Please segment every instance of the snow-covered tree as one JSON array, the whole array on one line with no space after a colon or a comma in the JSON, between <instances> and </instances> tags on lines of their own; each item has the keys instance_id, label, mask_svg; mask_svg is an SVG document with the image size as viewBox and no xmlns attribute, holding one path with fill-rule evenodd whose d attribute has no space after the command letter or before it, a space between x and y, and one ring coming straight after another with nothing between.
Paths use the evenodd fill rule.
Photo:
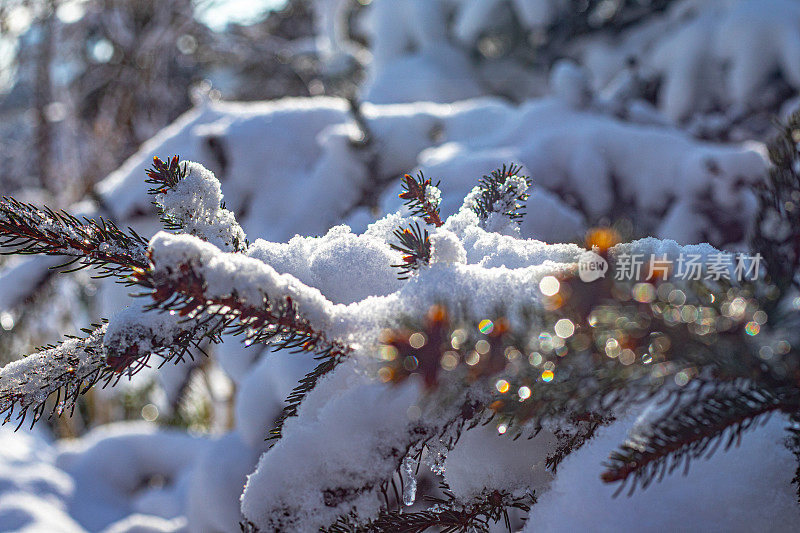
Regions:
<instances>
[{"instance_id":1,"label":"snow-covered tree","mask_svg":"<svg viewBox=\"0 0 800 533\"><path fill-rule=\"evenodd\" d=\"M518 238L518 226L531 183L514 164L483 177L450 218L440 214L441 192L425 175L404 177L401 198L409 205L408 215L389 215L358 236L345 227L287 245L248 239L232 212L223 207L220 181L200 164L155 158L147 179L166 228L148 241L105 220L80 219L9 199L2 203L0 230L4 246L15 252L61 256L142 291L142 301L78 336L4 367L0 373L0 408L20 424L74 409L81 393L98 384L113 384L155 361L179 363L202 352L202 344L233 333L246 345L264 344L316 365L299 380L271 431L256 404L241 412L236 424L273 441L248 479L242 498L243 527L256 530L423 531L431 526L464 530L503 520L511 529L510 509L528 511L564 459L591 438L597 430L643 402L651 407L631 438L608 462L605 482L630 481L633 487L703 454L723 438L737 437L765 414L776 411L796 416L800 399L794 376L800 364L794 353L796 312L791 310L800 255L791 205L800 188L794 134L800 115L789 124L772 151L774 168L761 196L761 220L753 244L770 259L763 276L758 265L737 282L731 274L742 266L740 256L724 255L707 245L686 247L650 239L621 244L611 228L590 232L586 246L548 244ZM633 253L645 253L670 267L660 271L652 261L644 278L584 280L577 275L586 252L620 267ZM507 443L505 465L459 450L460 437L487 425ZM419 510L413 508L421 462L441 477L443 495ZM677 270L681 254L690 252L704 259L699 279L686 282ZM350 276L357 276L360 293L335 304L326 294L341 293ZM303 269L319 254L317 285L304 284ZM517 470L511 465L521 453L530 468Z\"/></svg>"},{"instance_id":2,"label":"snow-covered tree","mask_svg":"<svg viewBox=\"0 0 800 533\"><path fill-rule=\"evenodd\" d=\"M0 4L0 29L30 15L12 56L17 63L12 91L0 104L0 187L18 192L0 202L0 298L0 464L0 528L86 532L369 531L792 530L797 522L798 436L797 340L800 171L793 58L799 33L796 0L292 0L260 22L209 32L188 2L10 0ZM37 115L52 151L35 148ZM54 90L33 99L34 82ZM39 38L52 23L52 47ZM79 184L65 193L52 183Z\"/></svg>"}]
</instances>

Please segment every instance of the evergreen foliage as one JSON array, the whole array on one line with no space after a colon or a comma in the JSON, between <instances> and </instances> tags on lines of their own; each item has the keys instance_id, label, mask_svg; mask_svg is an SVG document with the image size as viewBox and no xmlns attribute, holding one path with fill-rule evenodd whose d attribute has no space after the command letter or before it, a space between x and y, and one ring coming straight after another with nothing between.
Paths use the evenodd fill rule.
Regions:
<instances>
[{"instance_id":1,"label":"evergreen foliage","mask_svg":"<svg viewBox=\"0 0 800 533\"><path fill-rule=\"evenodd\" d=\"M492 491L471 502L460 502L445 486L443 498L429 499L427 509L403 511L394 477L404 484L403 464L410 458L418 461L435 440L452 449L464 430L490 423L510 438L533 438L549 427L558 442L545 464L553 473L566 456L580 447L628 405L655 398L664 407L609 459L603 480L641 486L725 444L730 447L745 430L755 430L764 416L777 411L797 418L800 396L796 381L800 366L796 351L796 311L786 311L800 258L796 209L788 206L800 198L795 134L800 128L800 115L794 115L772 147L773 169L760 195L765 214L753 238L754 249L769 258L767 279L737 283L713 278L684 282L651 275L646 281L624 281L608 278L586 283L567 273L549 280L557 288L546 292L541 306L518 309L509 303L489 318L473 316L470 310L434 305L422 316L406 316L404 327L386 330L380 339L377 375L383 382L399 386L416 375L425 385L427 401L449 406L446 420L419 425L396 453L397 473L380 484L385 504L378 518L365 522L356 515L343 516L328 531L423 531L435 527L443 531L484 530L501 519L511 531L508 509L527 511L536 498ZM10 253L64 255L143 289L150 301L139 318L110 335L119 318L33 356L38 364L32 374L0 373L0 412L16 413L21 425L30 410L34 422L45 414L48 397L54 397L53 413L73 409L80 394L97 384L109 385L145 366L152 354L176 363L224 333L239 335L246 344L259 343L300 353L310 352L320 362L290 393L284 410L269 439L280 440L284 421L295 415L306 395L354 349L326 332L301 311L289 286L274 294L259 286L257 298L247 286L219 292L213 282L219 272L209 258L224 253L203 241L204 235L163 257L134 232L124 232L109 222L85 220L7 199L0 206L0 240ZM465 203L483 221L496 214L516 223L521 218L529 180L512 164L483 177ZM405 278L422 273L432 254L428 231L415 221L409 228L397 228L392 248L404 254L399 273ZM401 196L413 214L435 228L441 226L438 189L420 173L417 178L405 175ZM186 167L175 156L167 164L156 157L148 175L152 195L169 195L186 175ZM274 272L236 247L226 255L270 278ZM753 338L753 327L770 328L782 348ZM613 265L621 260L610 241L594 249ZM173 323L153 325L141 318L157 311L174 318ZM355 496L344 488L327 496L335 503ZM776 234L769 224L784 224L789 234ZM181 224L164 221L170 229L181 230Z\"/></svg>"}]
</instances>

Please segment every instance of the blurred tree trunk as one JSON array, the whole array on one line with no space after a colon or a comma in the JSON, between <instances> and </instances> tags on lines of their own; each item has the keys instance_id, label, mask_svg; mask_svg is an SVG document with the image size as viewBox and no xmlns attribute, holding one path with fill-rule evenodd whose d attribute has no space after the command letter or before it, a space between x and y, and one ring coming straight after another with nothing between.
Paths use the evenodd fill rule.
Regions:
<instances>
[{"instance_id":1,"label":"blurred tree trunk","mask_svg":"<svg viewBox=\"0 0 800 533\"><path fill-rule=\"evenodd\" d=\"M52 162L52 142L51 125L47 115L47 106L52 102L52 91L51 68L53 55L55 6L54 0L49 0L44 3L40 26L41 32L37 56L35 90L36 137L36 169L41 187L52 192Z\"/></svg>"}]
</instances>

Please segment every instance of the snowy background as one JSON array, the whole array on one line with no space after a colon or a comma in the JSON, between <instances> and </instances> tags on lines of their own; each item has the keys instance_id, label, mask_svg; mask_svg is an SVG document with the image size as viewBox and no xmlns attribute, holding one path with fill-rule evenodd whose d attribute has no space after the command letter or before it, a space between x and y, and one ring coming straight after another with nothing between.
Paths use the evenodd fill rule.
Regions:
<instances>
[{"instance_id":1,"label":"snowy background","mask_svg":"<svg viewBox=\"0 0 800 533\"><path fill-rule=\"evenodd\" d=\"M443 215L454 215L441 239L455 248L433 260L477 269L508 268L509 281L535 283L559 264L575 261L587 228L610 224L628 241L650 236L687 245L704 242L728 251L744 250L757 207L752 190L766 174L765 147L775 116L787 116L800 102L800 0L593 1L590 12L562 0L329 0L277 2L8 1L0 10L0 193L90 216L100 214L150 237L161 228L143 178L155 155L199 162L218 176L225 202L253 243L247 254L319 291L330 304L351 304L352 321L377 308L368 297L401 298L406 306L428 302L447 272L409 289L398 280L386 241L403 216L399 176L420 170L441 183ZM314 367L314 361L233 340L214 347L210 358L139 374L114 389L92 390L73 417L44 421L31 430L0 427L0 531L237 532L242 516L269 529L282 497L313 503L312 484L349 475L364 481L376 424L392 432L416 396L408 389L387 400L357 372L331 376L272 451L264 440L296 382ZM678 474L625 498L599 480L603 462L636 420L631 412L569 458L553 478L540 466L542 442L501 440L493 427L469 430L442 465L448 485L465 498L489 486L534 486L539 496L525 531L793 531L800 515L792 485L795 459L783 443L785 420L775 417L731 451L694 463L686 478ZM60 263L48 257L11 257L0 262L0 359L2 365L129 305L125 287L92 279L85 273L55 277L48 268ZM473 228L457 213L479 176L509 162L521 164L534 183L519 234L507 228ZM302 460L332 451L313 445L312 432L339 443L330 462ZM477 302L486 286L461 280L459 287ZM313 530L324 509L292 529Z\"/></svg>"}]
</instances>

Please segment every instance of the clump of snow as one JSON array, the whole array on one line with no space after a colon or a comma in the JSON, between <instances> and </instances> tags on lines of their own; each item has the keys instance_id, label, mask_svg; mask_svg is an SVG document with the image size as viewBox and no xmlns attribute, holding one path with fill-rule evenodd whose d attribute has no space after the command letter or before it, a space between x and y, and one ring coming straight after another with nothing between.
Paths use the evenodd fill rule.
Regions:
<instances>
[{"instance_id":1,"label":"clump of snow","mask_svg":"<svg viewBox=\"0 0 800 533\"><path fill-rule=\"evenodd\" d=\"M218 438L207 445L205 450L195 461L188 480L188 491L185 510L189 531L234 531L238 529L241 516L239 499L248 475L255 469L259 456L267 446L263 439L260 446L252 447L243 442L239 434L234 431Z\"/></svg>"},{"instance_id":2,"label":"clump of snow","mask_svg":"<svg viewBox=\"0 0 800 533\"><path fill-rule=\"evenodd\" d=\"M295 236L286 243L276 243L258 239L249 246L247 254L272 266L276 271L293 275L305 284L319 288L328 299L335 303L351 303L373 295L385 295L396 291L401 285L395 270L390 265L397 261L394 253L385 246L388 233L379 239L369 234L359 235L352 233L348 226L335 226L322 237L307 237Z\"/></svg>"},{"instance_id":3,"label":"clump of snow","mask_svg":"<svg viewBox=\"0 0 800 533\"><path fill-rule=\"evenodd\" d=\"M431 263L467 263L467 256L465 248L454 233L445 229L438 229L430 235L431 251Z\"/></svg>"},{"instance_id":4,"label":"clump of snow","mask_svg":"<svg viewBox=\"0 0 800 533\"><path fill-rule=\"evenodd\" d=\"M420 391L412 383L393 390L377 384L364 384L335 395L319 411L287 421L285 435L261 460L255 472L249 476L242 501L242 513L259 527L266 530L286 530L311 531L331 524L341 515L357 509L361 516L376 516L380 503L378 485L391 475L406 452L401 446L411 444L414 426L427 422L409 418L409 411L416 403Z\"/></svg>"},{"instance_id":5,"label":"clump of snow","mask_svg":"<svg viewBox=\"0 0 800 533\"><path fill-rule=\"evenodd\" d=\"M139 354L149 353L153 350L172 345L175 341L175 336L186 329L181 318L175 315L149 312L141 306L134 306L121 311L110 319L105 331L102 343L105 348L113 353L123 353L128 348L135 345Z\"/></svg>"},{"instance_id":6,"label":"clump of snow","mask_svg":"<svg viewBox=\"0 0 800 533\"><path fill-rule=\"evenodd\" d=\"M236 251L244 247L246 239L244 231L237 222L233 213L222 207L223 196L220 183L213 173L198 163L185 162L185 175L173 188L156 196L156 201L162 208L166 217L179 223L187 233L201 237L222 249Z\"/></svg>"},{"instance_id":7,"label":"clump of snow","mask_svg":"<svg viewBox=\"0 0 800 533\"><path fill-rule=\"evenodd\" d=\"M441 203L441 192L439 188L432 185L428 185L425 189L425 194L424 201L433 208L437 209Z\"/></svg>"},{"instance_id":8,"label":"clump of snow","mask_svg":"<svg viewBox=\"0 0 800 533\"><path fill-rule=\"evenodd\" d=\"M172 431L162 431L151 425L123 423L96 430L79 439L51 444L43 431L14 433L12 428L0 428L0 531L55 531L67 533L85 533L89 531L140 533L177 533L186 529L183 473L187 465L196 461L198 449L205 446L205 441Z\"/></svg>"},{"instance_id":9,"label":"clump of snow","mask_svg":"<svg viewBox=\"0 0 800 533\"><path fill-rule=\"evenodd\" d=\"M69 515L66 502L74 491L74 484L68 475L53 466L54 451L41 434L30 432L14 433L11 428L0 428L0 531L63 531L67 533L84 531Z\"/></svg>"}]
</instances>

